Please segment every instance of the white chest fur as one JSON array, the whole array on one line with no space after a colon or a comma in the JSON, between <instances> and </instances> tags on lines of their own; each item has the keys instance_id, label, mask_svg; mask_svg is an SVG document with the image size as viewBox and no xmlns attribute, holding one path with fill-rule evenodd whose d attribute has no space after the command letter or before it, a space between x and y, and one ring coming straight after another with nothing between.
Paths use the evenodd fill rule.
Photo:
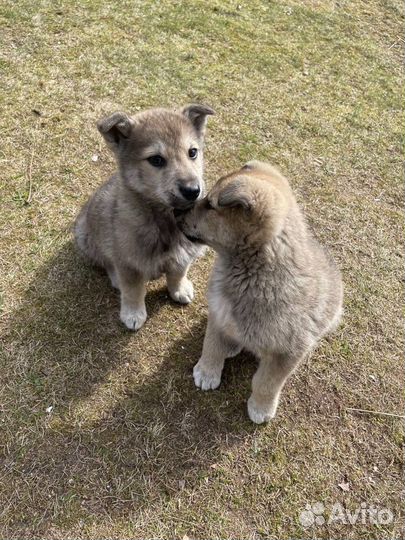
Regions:
<instances>
[{"instance_id":1,"label":"white chest fur","mask_svg":"<svg viewBox=\"0 0 405 540\"><path fill-rule=\"evenodd\" d=\"M209 316L213 318L217 327L226 335L236 341L239 341L238 336L240 337L240 333L238 329L238 326L233 316L231 306L229 302L222 292L220 280L216 280L214 275L208 291Z\"/></svg>"}]
</instances>

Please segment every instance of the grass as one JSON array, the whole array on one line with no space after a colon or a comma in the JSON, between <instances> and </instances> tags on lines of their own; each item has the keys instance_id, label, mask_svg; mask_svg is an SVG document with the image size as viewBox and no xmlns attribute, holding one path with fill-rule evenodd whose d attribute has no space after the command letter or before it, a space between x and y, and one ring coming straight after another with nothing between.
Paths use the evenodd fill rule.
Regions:
<instances>
[{"instance_id":1,"label":"grass","mask_svg":"<svg viewBox=\"0 0 405 540\"><path fill-rule=\"evenodd\" d=\"M403 289L402 143L404 79L401 69L403 13L399 1L325 0L172 2L128 1L106 3L94 0L43 2L4 0L0 7L1 39L1 171L0 304L1 314L0 387L0 538L329 538L401 538L401 510L403 425L399 418L354 414L347 407L404 414L401 301ZM346 289L344 322L334 336L324 342L287 385L276 420L264 429L249 423L245 409L255 360L245 355L227 363L221 390L207 394L195 390L190 371L201 349L206 321L205 286L213 255L198 262L191 272L198 296L186 309L169 302L162 281L150 285L148 296L149 319L139 334L128 333L118 321L118 299L105 276L85 266L72 248L70 226L82 203L115 166L94 125L99 117L120 108L130 112L157 105L173 106L192 101L207 102L218 112L210 122L206 153L208 182L252 158L262 158L279 166L289 177L317 235L328 246L342 268ZM392 524L328 524L305 529L297 518L306 505L321 500L329 510L338 501L352 512L363 503L392 509Z\"/></svg>"}]
</instances>

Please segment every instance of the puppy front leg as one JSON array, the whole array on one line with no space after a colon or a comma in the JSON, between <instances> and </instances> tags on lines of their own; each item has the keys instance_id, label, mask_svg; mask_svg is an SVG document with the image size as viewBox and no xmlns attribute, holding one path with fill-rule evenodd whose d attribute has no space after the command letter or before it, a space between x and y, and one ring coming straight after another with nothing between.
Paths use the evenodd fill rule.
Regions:
<instances>
[{"instance_id":1,"label":"puppy front leg","mask_svg":"<svg viewBox=\"0 0 405 540\"><path fill-rule=\"evenodd\" d=\"M187 273L189 266L187 266L184 270L180 271L175 271L171 270L166 273L167 285L171 298L175 301L184 304L188 304L193 300L194 296L194 291L192 282L187 278Z\"/></svg>"},{"instance_id":2,"label":"puppy front leg","mask_svg":"<svg viewBox=\"0 0 405 540\"><path fill-rule=\"evenodd\" d=\"M234 356L239 353L242 347L229 339L218 329L212 319L209 316L204 341L202 355L198 362L194 367L193 374L195 385L203 390L215 389L220 385L221 377L225 359Z\"/></svg>"},{"instance_id":3,"label":"puppy front leg","mask_svg":"<svg viewBox=\"0 0 405 540\"><path fill-rule=\"evenodd\" d=\"M117 282L121 295L120 319L130 330L137 330L141 328L147 318L147 314L145 304L146 282L140 273L131 269L123 267L116 267L115 272Z\"/></svg>"},{"instance_id":4,"label":"puppy front leg","mask_svg":"<svg viewBox=\"0 0 405 540\"><path fill-rule=\"evenodd\" d=\"M259 367L254 376L252 382L252 393L248 401L248 413L251 420L258 424L268 421L275 417L281 391L285 383L298 364L300 359L286 354L269 354L261 356Z\"/></svg>"}]
</instances>

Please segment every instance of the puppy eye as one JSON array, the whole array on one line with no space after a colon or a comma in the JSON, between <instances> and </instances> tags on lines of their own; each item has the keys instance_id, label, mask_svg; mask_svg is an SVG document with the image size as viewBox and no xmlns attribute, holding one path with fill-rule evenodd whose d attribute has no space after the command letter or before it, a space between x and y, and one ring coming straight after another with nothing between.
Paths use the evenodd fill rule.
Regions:
<instances>
[{"instance_id":1,"label":"puppy eye","mask_svg":"<svg viewBox=\"0 0 405 540\"><path fill-rule=\"evenodd\" d=\"M191 148L190 150L189 148L188 154L191 159L196 159L196 158L198 154L198 149L196 148Z\"/></svg>"},{"instance_id":2,"label":"puppy eye","mask_svg":"<svg viewBox=\"0 0 405 540\"><path fill-rule=\"evenodd\" d=\"M165 166L166 165L166 161L162 156L158 155L155 155L148 158L147 159L148 162L153 166L157 168L161 168Z\"/></svg>"}]
</instances>

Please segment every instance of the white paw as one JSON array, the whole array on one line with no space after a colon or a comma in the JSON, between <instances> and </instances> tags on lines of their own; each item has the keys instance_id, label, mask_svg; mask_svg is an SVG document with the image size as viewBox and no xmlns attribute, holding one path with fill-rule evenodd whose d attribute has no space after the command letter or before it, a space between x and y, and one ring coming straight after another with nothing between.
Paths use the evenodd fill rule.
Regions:
<instances>
[{"instance_id":1,"label":"white paw","mask_svg":"<svg viewBox=\"0 0 405 540\"><path fill-rule=\"evenodd\" d=\"M269 421L275 417L277 407L277 403L275 403L269 407L259 406L251 396L248 401L248 413L249 417L253 422L257 424L261 424Z\"/></svg>"},{"instance_id":2,"label":"white paw","mask_svg":"<svg viewBox=\"0 0 405 540\"><path fill-rule=\"evenodd\" d=\"M213 390L219 387L221 380L221 371L210 370L199 362L194 366L193 374L195 385L203 390Z\"/></svg>"},{"instance_id":3,"label":"white paw","mask_svg":"<svg viewBox=\"0 0 405 540\"><path fill-rule=\"evenodd\" d=\"M147 314L145 307L143 307L136 309L131 307L125 306L121 306L120 317L121 321L125 324L128 329L133 330L137 330L141 328L146 320Z\"/></svg>"},{"instance_id":4,"label":"white paw","mask_svg":"<svg viewBox=\"0 0 405 540\"><path fill-rule=\"evenodd\" d=\"M192 282L187 278L183 278L180 283L178 288L174 291L170 291L171 298L175 301L184 304L188 304L193 300L194 296L194 291Z\"/></svg>"}]
</instances>

